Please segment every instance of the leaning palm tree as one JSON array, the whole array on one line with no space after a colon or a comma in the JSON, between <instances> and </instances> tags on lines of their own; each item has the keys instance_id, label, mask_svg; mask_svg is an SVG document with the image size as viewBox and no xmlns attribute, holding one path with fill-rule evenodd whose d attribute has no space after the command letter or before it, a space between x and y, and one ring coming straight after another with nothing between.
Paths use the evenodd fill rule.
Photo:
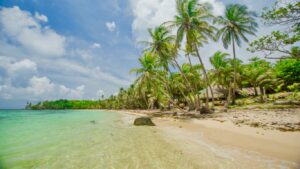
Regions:
<instances>
[{"instance_id":1,"label":"leaning palm tree","mask_svg":"<svg viewBox=\"0 0 300 169\"><path fill-rule=\"evenodd\" d=\"M160 64L161 64L166 71L170 72L169 65L172 61L173 57L172 48L170 48L171 44L175 41L175 36L171 35L169 31L165 26L161 25L159 26L154 28L154 30L153 30L149 28L148 31L151 39L148 41L141 42L148 46L147 47L145 50L146 51L150 51L158 55Z\"/></svg>"},{"instance_id":2,"label":"leaning palm tree","mask_svg":"<svg viewBox=\"0 0 300 169\"><path fill-rule=\"evenodd\" d=\"M206 87L209 87L212 94L213 92L211 87L209 81L202 59L198 50L199 46L201 46L205 43L207 43L208 39L211 38L215 28L209 24L207 20L211 17L206 7L198 3L198 0L176 0L177 13L174 20L164 23L171 28L176 27L177 29L176 42L176 46L178 49L185 36L186 44L186 50L191 53L195 53L201 65L206 84ZM212 98L214 102L214 97L212 97Z\"/></svg>"},{"instance_id":3,"label":"leaning palm tree","mask_svg":"<svg viewBox=\"0 0 300 169\"><path fill-rule=\"evenodd\" d=\"M151 38L150 41L145 41L141 43L145 44L148 47L144 50L156 54L159 58L159 62L163 67L163 68L171 74L169 67L170 63L175 65L179 70L189 89L191 93L195 94L194 88L191 85L191 84L184 73L183 73L179 64L177 60L176 61L176 56L175 52L174 45L176 38L175 36L171 35L169 30L163 25L161 25L152 30L153 29L148 29ZM170 84L165 85L171 95L172 95L172 91L170 89Z\"/></svg>"},{"instance_id":4,"label":"leaning palm tree","mask_svg":"<svg viewBox=\"0 0 300 169\"><path fill-rule=\"evenodd\" d=\"M228 6L227 5L225 12L225 16L220 16L215 19L215 23L216 22L223 26L217 33L217 38L221 38L224 48L228 49L228 46L232 43L233 54L234 58L234 73L233 92L232 103L235 104L235 100L236 80L236 57L235 44L236 44L241 47L242 40L246 42L248 42L248 40L246 36L246 34L255 35L256 29L258 25L255 20L255 13L248 11L248 9L246 6L237 4L233 4Z\"/></svg>"},{"instance_id":5,"label":"leaning palm tree","mask_svg":"<svg viewBox=\"0 0 300 169\"><path fill-rule=\"evenodd\" d=\"M139 58L140 66L140 68L135 68L130 71L135 73L139 76L134 83L137 88L138 93L139 93L146 104L148 108L152 107L153 100L153 96L152 98L149 97L154 95L156 92L160 92L161 85L160 81L161 77L160 76L161 74L158 69L159 64L158 63L158 59L157 55L152 54L154 53L145 52L142 57ZM159 90L156 89L160 88L159 89Z\"/></svg>"}]
</instances>

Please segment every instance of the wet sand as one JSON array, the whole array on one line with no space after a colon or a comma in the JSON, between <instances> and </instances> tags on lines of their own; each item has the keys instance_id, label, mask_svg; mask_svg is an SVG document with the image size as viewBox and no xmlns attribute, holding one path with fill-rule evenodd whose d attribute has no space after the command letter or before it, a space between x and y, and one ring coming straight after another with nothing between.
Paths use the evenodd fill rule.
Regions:
<instances>
[{"instance_id":1,"label":"wet sand","mask_svg":"<svg viewBox=\"0 0 300 169\"><path fill-rule=\"evenodd\" d=\"M224 168L233 166L247 168L300 168L300 132L297 130L279 130L283 127L288 128L290 127L297 128L300 121L300 113L298 108L294 110L288 110L274 111L270 110L266 111L249 110L245 112L241 110L224 113L217 113L209 118L193 119L189 118L184 120L180 119L155 117L153 120L156 125L158 130L162 131L167 141L179 148L188 156L199 162L199 166L210 168ZM214 156L218 157L216 163L221 164L226 167L220 167L208 164L206 165L203 164L203 155L198 155L205 152L209 156ZM122 111L137 116L154 113L145 111L138 112ZM197 157L202 157L202 159L198 159ZM210 157L209 160L214 159ZM228 163L237 164L234 165Z\"/></svg>"}]
</instances>

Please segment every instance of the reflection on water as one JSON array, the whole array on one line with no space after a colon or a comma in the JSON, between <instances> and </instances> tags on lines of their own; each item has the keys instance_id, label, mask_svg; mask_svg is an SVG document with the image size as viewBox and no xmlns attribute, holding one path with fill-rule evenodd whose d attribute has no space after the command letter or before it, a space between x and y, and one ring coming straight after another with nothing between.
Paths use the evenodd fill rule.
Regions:
<instances>
[{"instance_id":1,"label":"reflection on water","mask_svg":"<svg viewBox=\"0 0 300 169\"><path fill-rule=\"evenodd\" d=\"M27 111L15 110L13 111L0 111L0 116L1 120L0 125L0 168L49 168L53 169L62 168L121 168L138 169L142 168L151 169L153 168L178 169L198 168L196 164L187 158L178 150L169 144L162 138L160 133L154 127L135 127L123 121L121 115L115 113L111 113L96 111L72 111L68 110L58 111Z\"/></svg>"}]
</instances>

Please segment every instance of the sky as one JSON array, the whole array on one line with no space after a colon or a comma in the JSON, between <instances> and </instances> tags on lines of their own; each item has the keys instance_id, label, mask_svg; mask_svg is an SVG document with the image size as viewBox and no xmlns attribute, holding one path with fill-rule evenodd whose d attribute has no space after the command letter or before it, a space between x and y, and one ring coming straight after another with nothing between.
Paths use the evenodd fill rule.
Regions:
<instances>
[{"instance_id":1,"label":"sky","mask_svg":"<svg viewBox=\"0 0 300 169\"><path fill-rule=\"evenodd\" d=\"M132 68L139 66L138 59L144 49L138 42L149 38L146 28L152 28L174 18L175 12L175 0L46 0L0 0L0 109L13 108L24 108L27 102L35 103L39 101L61 99L98 99L103 95L107 97L118 92L120 87L126 88L132 83L136 75L129 73ZM233 3L247 4L250 10L260 13L263 8L272 5L275 0L249 0L199 0L205 2L211 3L213 15L223 15L226 5ZM215 52L219 50L231 53L231 50L225 50L220 42L212 42L199 49L208 69L210 66L208 58ZM237 50L239 58L245 61L254 56L263 57L259 54L253 54L246 51L247 43ZM261 24L256 35L260 36L269 33L272 29ZM182 63L186 61L183 55L177 59ZM249 37L250 41L257 37Z\"/></svg>"}]
</instances>

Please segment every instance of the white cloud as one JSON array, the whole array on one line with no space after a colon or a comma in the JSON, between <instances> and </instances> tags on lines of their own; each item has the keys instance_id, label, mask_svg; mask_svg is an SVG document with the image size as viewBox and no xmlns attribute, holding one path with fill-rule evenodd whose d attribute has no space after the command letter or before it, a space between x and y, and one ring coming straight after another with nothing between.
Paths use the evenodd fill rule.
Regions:
<instances>
[{"instance_id":1,"label":"white cloud","mask_svg":"<svg viewBox=\"0 0 300 169\"><path fill-rule=\"evenodd\" d=\"M14 73L19 71L23 71L27 69L28 70L36 71L37 70L37 66L36 63L28 59L26 59L19 61L14 61L14 59L8 57L2 56L0 56L0 69L1 67L4 68L9 74Z\"/></svg>"},{"instance_id":2,"label":"white cloud","mask_svg":"<svg viewBox=\"0 0 300 169\"><path fill-rule=\"evenodd\" d=\"M33 77L29 80L29 82L30 86L26 89L31 93L34 93L32 94L39 96L37 95L47 94L54 89L55 85L52 83L50 81L47 77L42 77L40 78L35 76Z\"/></svg>"},{"instance_id":3,"label":"white cloud","mask_svg":"<svg viewBox=\"0 0 300 169\"><path fill-rule=\"evenodd\" d=\"M9 8L3 7L0 11L0 99L13 103L17 100L28 101L32 101L56 99L87 99L96 98L96 91L100 92L99 88L103 89L107 95L111 94L121 86L127 86L131 83L131 79L123 72L116 74L108 68L113 61L111 57L104 61L104 56L100 52L101 44L96 41L91 42L71 36L66 37L58 34L47 26L48 17L40 13L32 13L22 10L18 7ZM110 23L116 33L116 22L110 22Z\"/></svg>"},{"instance_id":4,"label":"white cloud","mask_svg":"<svg viewBox=\"0 0 300 169\"><path fill-rule=\"evenodd\" d=\"M1 83L0 84L0 99L19 99L34 100L57 99L61 98L66 99L80 99L84 96L85 92L85 85L80 85L75 88L69 88L64 85L58 84L51 81L48 77L44 76L40 77L38 72L37 64L33 61L29 59L17 60L10 57L0 56L0 69L4 70L4 74L0 74Z\"/></svg>"},{"instance_id":5,"label":"white cloud","mask_svg":"<svg viewBox=\"0 0 300 169\"><path fill-rule=\"evenodd\" d=\"M9 67L9 71L14 72L23 71L25 69L33 71L36 71L37 70L37 66L36 63L28 59L23 59L25 60L22 60L18 62L16 62L10 65Z\"/></svg>"},{"instance_id":6,"label":"white cloud","mask_svg":"<svg viewBox=\"0 0 300 169\"><path fill-rule=\"evenodd\" d=\"M172 19L174 17L176 10L175 8L176 6L175 0L150 0L152 1L146 0L130 0L132 10L134 18L132 25L132 30L137 42L138 41L145 40L148 36L147 28L152 28Z\"/></svg>"},{"instance_id":7,"label":"white cloud","mask_svg":"<svg viewBox=\"0 0 300 169\"><path fill-rule=\"evenodd\" d=\"M148 34L147 29L155 27L167 21L173 20L175 15L176 15L176 1L174 0L130 0L132 12L133 12L134 19L132 25L132 31L135 36L137 42L138 41L144 40L148 38ZM202 0L199 2L207 2L211 4L213 9L212 10L212 11L215 15L219 15L223 13L225 7L223 3L217 0Z\"/></svg>"},{"instance_id":8,"label":"white cloud","mask_svg":"<svg viewBox=\"0 0 300 169\"><path fill-rule=\"evenodd\" d=\"M44 77L33 76L29 81L29 85L26 87L17 87L9 85L0 85L0 99L10 99L17 98L21 99L40 100L61 99L80 99L84 96L85 86L83 85L76 87L75 89L69 88L63 85L56 84L52 82L48 78L44 76Z\"/></svg>"},{"instance_id":9,"label":"white cloud","mask_svg":"<svg viewBox=\"0 0 300 169\"><path fill-rule=\"evenodd\" d=\"M55 67L51 66L53 65L53 63L49 63L46 61L47 63L42 63L46 69L47 68L49 70L53 70L62 71L66 74L68 74L71 76L72 74L76 74L79 77L83 77L92 79L96 81L107 82L111 84L111 85L124 86L128 86L130 83L130 81L118 78L108 72L103 71L100 67L89 67L83 66L77 63L62 59L56 61L55 63Z\"/></svg>"},{"instance_id":10,"label":"white cloud","mask_svg":"<svg viewBox=\"0 0 300 169\"><path fill-rule=\"evenodd\" d=\"M34 18L29 12L20 10L20 8L15 6L11 8L2 8L0 11L0 22L2 31L12 40L16 43L20 45L25 49L33 54L37 54L45 56L61 56L65 54L65 37L58 34L50 28L41 26L39 22L41 21L46 21L47 17L43 15L36 13Z\"/></svg>"},{"instance_id":11,"label":"white cloud","mask_svg":"<svg viewBox=\"0 0 300 169\"><path fill-rule=\"evenodd\" d=\"M37 13L39 12L35 12L35 18L39 20L44 22L48 22L48 20L47 16L46 16L42 14Z\"/></svg>"},{"instance_id":12,"label":"white cloud","mask_svg":"<svg viewBox=\"0 0 300 169\"><path fill-rule=\"evenodd\" d=\"M111 22L106 22L106 26L109 31L112 32L115 30L116 26L115 22L113 21Z\"/></svg>"},{"instance_id":13,"label":"white cloud","mask_svg":"<svg viewBox=\"0 0 300 169\"><path fill-rule=\"evenodd\" d=\"M205 3L207 3L211 4L213 16L214 15L216 16L223 15L225 10L225 6L224 3L218 0L200 0L200 2Z\"/></svg>"},{"instance_id":14,"label":"white cloud","mask_svg":"<svg viewBox=\"0 0 300 169\"><path fill-rule=\"evenodd\" d=\"M95 48L100 48L101 46L101 44L97 43L95 43L90 47Z\"/></svg>"},{"instance_id":15,"label":"white cloud","mask_svg":"<svg viewBox=\"0 0 300 169\"><path fill-rule=\"evenodd\" d=\"M18 61L12 58L3 56L0 56L0 69L3 68L1 69L5 70L6 75L2 77L1 77L3 85L4 84L5 84L9 85L15 81L16 82L19 84L22 84L22 81L25 80L33 75L37 72L37 64L31 60L27 59L22 60Z\"/></svg>"}]
</instances>

